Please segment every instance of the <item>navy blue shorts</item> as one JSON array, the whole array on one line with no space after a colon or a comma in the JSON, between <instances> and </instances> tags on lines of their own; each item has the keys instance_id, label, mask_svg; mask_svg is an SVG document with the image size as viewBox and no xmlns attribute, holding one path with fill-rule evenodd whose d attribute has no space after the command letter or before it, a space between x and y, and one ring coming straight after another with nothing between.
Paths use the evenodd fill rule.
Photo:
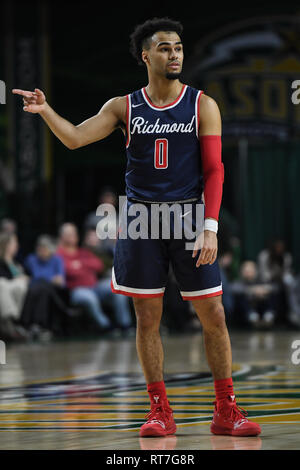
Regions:
<instances>
[{"instance_id":1,"label":"navy blue shorts","mask_svg":"<svg viewBox=\"0 0 300 470\"><path fill-rule=\"evenodd\" d=\"M192 258L193 249L187 249L187 242L192 247L196 237L186 236L187 231L179 238L175 236L175 218L179 225L190 218L191 227L196 231L196 206L201 203L200 207L204 215L204 206L201 200L191 202L189 206L181 203L182 212L178 214L171 214L169 223L170 235L168 239L162 236L162 225L166 217L161 213L156 219L156 227L159 226L160 231L157 239L149 238L139 238L133 239L129 236L121 238L122 234L136 217L130 215L129 210L132 205L138 203L128 199L123 206L120 216L119 231L117 239L112 274L111 288L114 293L135 297L142 297L147 298L163 296L169 272L169 263L171 263L175 277L177 281L181 295L184 300L190 300L215 296L222 294L222 286L219 267L217 260L211 265L207 264L196 267L196 263L200 253L200 250L196 257ZM141 223L147 226L149 233L154 224L150 217L151 203L144 204L149 214L148 220ZM184 210L191 207L190 211ZM197 225L199 220L198 216Z\"/></svg>"}]
</instances>

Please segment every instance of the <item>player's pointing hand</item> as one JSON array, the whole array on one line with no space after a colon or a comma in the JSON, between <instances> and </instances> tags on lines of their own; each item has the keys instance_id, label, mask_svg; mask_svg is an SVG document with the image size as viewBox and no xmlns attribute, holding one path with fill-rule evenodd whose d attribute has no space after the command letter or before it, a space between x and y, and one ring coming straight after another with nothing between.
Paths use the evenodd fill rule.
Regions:
<instances>
[{"instance_id":1,"label":"player's pointing hand","mask_svg":"<svg viewBox=\"0 0 300 470\"><path fill-rule=\"evenodd\" d=\"M23 110L27 112L34 113L39 113L44 110L46 99L44 93L40 90L36 88L35 88L34 92L30 91L27 91L19 89L13 89L11 93L16 94L23 96L23 101L24 105Z\"/></svg>"}]
</instances>

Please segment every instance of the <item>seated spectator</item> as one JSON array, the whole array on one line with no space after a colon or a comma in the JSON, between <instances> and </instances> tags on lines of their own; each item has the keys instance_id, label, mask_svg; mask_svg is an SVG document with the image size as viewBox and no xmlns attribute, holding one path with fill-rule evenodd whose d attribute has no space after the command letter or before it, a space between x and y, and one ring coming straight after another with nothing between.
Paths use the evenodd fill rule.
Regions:
<instances>
[{"instance_id":1,"label":"seated spectator","mask_svg":"<svg viewBox=\"0 0 300 470\"><path fill-rule=\"evenodd\" d=\"M84 225L84 231L91 230L96 231L97 226L104 216L106 221L107 219L107 224L110 224L112 230L118 230L118 210L117 205L118 201L116 192L108 186L103 188L99 196L98 201L98 206L108 204L114 206L115 210L116 220L115 217L109 218L107 213L105 216L96 215L96 209L92 212L88 214L85 220ZM102 251L109 255L113 257L115 248L116 238L104 238L101 242ZM105 230L108 230L108 226L106 226Z\"/></svg>"},{"instance_id":2,"label":"seated spectator","mask_svg":"<svg viewBox=\"0 0 300 470\"><path fill-rule=\"evenodd\" d=\"M100 297L100 301L107 305L112 309L115 326L119 327L124 331L130 333L130 329L132 325L132 319L129 304L129 297L112 293L111 282L113 258L108 259L108 257L104 255L106 269L104 268L101 274L101 277L97 285L97 293ZM96 232L92 229L86 231L83 242L84 247L97 256L103 259L103 250L101 249L103 241L98 239ZM106 250L104 251L107 255Z\"/></svg>"},{"instance_id":3,"label":"seated spectator","mask_svg":"<svg viewBox=\"0 0 300 470\"><path fill-rule=\"evenodd\" d=\"M25 261L25 266L30 273L32 282L42 279L46 280L56 285L62 286L65 285L65 276L63 260L59 255L55 254L56 248L54 243L49 236L43 235L38 238L36 245L36 253L30 254Z\"/></svg>"},{"instance_id":4,"label":"seated spectator","mask_svg":"<svg viewBox=\"0 0 300 470\"><path fill-rule=\"evenodd\" d=\"M104 269L101 277L105 276L110 278L113 264L113 254L109 249L109 252L105 246L104 240L100 240L97 235L96 230L91 228L85 230L83 241L83 247L87 248L90 251L98 257L104 264Z\"/></svg>"},{"instance_id":5,"label":"seated spectator","mask_svg":"<svg viewBox=\"0 0 300 470\"><path fill-rule=\"evenodd\" d=\"M65 300L65 276L63 262L62 258L55 254L56 246L48 235L43 235L38 238L36 246L36 252L29 255L25 261L25 267L31 278L29 287L22 312L21 320L23 325L31 330L33 335L39 339L50 339L53 333L60 333L62 328L63 316L71 313L67 306Z\"/></svg>"},{"instance_id":6,"label":"seated spectator","mask_svg":"<svg viewBox=\"0 0 300 470\"><path fill-rule=\"evenodd\" d=\"M288 307L287 291L285 285L285 276L292 276L292 258L291 254L287 252L284 241L277 239L270 242L268 248L261 251L258 256L258 275L262 282L271 282L276 284L278 292L277 294L278 300L278 313L281 318L285 320L287 315Z\"/></svg>"},{"instance_id":7,"label":"seated spectator","mask_svg":"<svg viewBox=\"0 0 300 470\"><path fill-rule=\"evenodd\" d=\"M18 230L17 223L14 219L7 218L3 218L0 222L0 232L2 233L13 234L17 235ZM14 257L14 258L18 264L22 265L24 260L24 256L22 251L22 247L20 247L20 244L18 240L18 250Z\"/></svg>"},{"instance_id":8,"label":"seated spectator","mask_svg":"<svg viewBox=\"0 0 300 470\"><path fill-rule=\"evenodd\" d=\"M15 263L14 258L18 250L18 240L16 234L7 232L8 233L0 233L0 334L2 338L19 340L28 338L28 334L20 325L21 312L28 286L28 278L24 273L23 269L19 264Z\"/></svg>"},{"instance_id":9,"label":"seated spectator","mask_svg":"<svg viewBox=\"0 0 300 470\"><path fill-rule=\"evenodd\" d=\"M262 282L282 282L283 278L285 274L290 274L292 269L292 257L290 253L286 252L285 243L281 240L275 240L270 243L269 248L263 250L259 253L258 258L258 273L260 278Z\"/></svg>"},{"instance_id":10,"label":"seated spectator","mask_svg":"<svg viewBox=\"0 0 300 470\"><path fill-rule=\"evenodd\" d=\"M70 291L70 298L73 305L79 305L84 307L97 326L100 332L104 332L113 329L112 322L103 310L101 299L103 294L102 289L98 281L98 276L104 271L104 265L101 259L96 256L89 250L78 246L79 239L77 229L75 225L71 223L66 223L61 226L59 233L59 244L57 253L63 257L66 275L66 284Z\"/></svg>"},{"instance_id":11,"label":"seated spectator","mask_svg":"<svg viewBox=\"0 0 300 470\"><path fill-rule=\"evenodd\" d=\"M16 222L12 219L7 218L3 218L0 222L0 231L1 233L16 234L17 232L17 226Z\"/></svg>"},{"instance_id":12,"label":"seated spectator","mask_svg":"<svg viewBox=\"0 0 300 470\"><path fill-rule=\"evenodd\" d=\"M276 286L272 283L262 283L258 277L256 263L252 261L246 261L241 265L240 280L234 281L231 285L231 290L234 296L235 306L235 312L239 319L253 326L258 326L271 327L275 321L276 313Z\"/></svg>"},{"instance_id":13,"label":"seated spectator","mask_svg":"<svg viewBox=\"0 0 300 470\"><path fill-rule=\"evenodd\" d=\"M284 278L284 282L287 295L288 311L287 318L289 323L294 327L300 329L300 275L294 276L286 274Z\"/></svg>"}]
</instances>

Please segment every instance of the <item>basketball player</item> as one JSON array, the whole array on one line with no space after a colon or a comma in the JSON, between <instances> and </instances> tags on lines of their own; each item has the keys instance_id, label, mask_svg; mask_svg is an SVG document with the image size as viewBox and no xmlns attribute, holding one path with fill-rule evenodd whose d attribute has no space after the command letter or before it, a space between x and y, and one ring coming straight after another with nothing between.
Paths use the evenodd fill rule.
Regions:
<instances>
[{"instance_id":1,"label":"basketball player","mask_svg":"<svg viewBox=\"0 0 300 470\"><path fill-rule=\"evenodd\" d=\"M126 96L116 97L106 102L98 114L75 126L57 114L47 103L44 93L38 89L33 92L14 89L13 93L23 95L25 112L39 113L52 131L70 149L76 149L104 138L120 127L125 135L127 154L126 189L127 201L124 205L127 214L132 204L142 201L149 211L152 203L191 203L194 211L197 204L202 204L204 195L204 232L201 250L197 236L193 251L185 249L185 239L123 239L119 236L117 241L112 278L112 289L115 293L132 296L137 320L137 352L145 377L151 404L151 409L140 431L140 436L163 436L176 433L176 426L166 392L163 376L163 351L159 330L162 313L163 298L169 265L171 261L183 300L191 301L202 324L207 360L213 374L216 397L214 414L211 429L212 433L239 436L252 436L261 433L260 426L246 418L246 413L237 406L233 388L231 347L222 304L222 287L217 259L217 233L224 172L221 156L221 122L219 110L215 101L201 91L182 83L179 79L183 63L182 24L167 18L154 18L136 27L131 37L131 50L138 61L146 66L148 74L148 85Z\"/></svg>"}]
</instances>

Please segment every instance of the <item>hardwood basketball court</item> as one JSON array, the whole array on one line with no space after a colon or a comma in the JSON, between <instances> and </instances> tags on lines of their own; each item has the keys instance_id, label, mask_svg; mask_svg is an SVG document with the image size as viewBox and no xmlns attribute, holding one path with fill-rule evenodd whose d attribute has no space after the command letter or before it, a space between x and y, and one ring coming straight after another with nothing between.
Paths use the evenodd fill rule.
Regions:
<instances>
[{"instance_id":1,"label":"hardwood basketball court","mask_svg":"<svg viewBox=\"0 0 300 470\"><path fill-rule=\"evenodd\" d=\"M214 436L210 432L209 427L213 411L214 392L212 379L206 363L201 333L189 335L164 335L166 385L178 428L176 435L162 438L139 438L139 429L149 408L148 397L135 349L135 339L106 339L62 341L16 345L8 346L6 353L6 364L0 366L1 373L0 380L1 393L0 397L0 449L88 449L125 450L139 449L152 450L243 449L247 450L272 449L300 449L300 365L293 365L291 358L293 341L300 338L300 332L284 331L269 332L231 331L234 369L234 383L238 404L248 411L250 419L255 419L262 426L262 435L255 437Z\"/></svg>"}]
</instances>

